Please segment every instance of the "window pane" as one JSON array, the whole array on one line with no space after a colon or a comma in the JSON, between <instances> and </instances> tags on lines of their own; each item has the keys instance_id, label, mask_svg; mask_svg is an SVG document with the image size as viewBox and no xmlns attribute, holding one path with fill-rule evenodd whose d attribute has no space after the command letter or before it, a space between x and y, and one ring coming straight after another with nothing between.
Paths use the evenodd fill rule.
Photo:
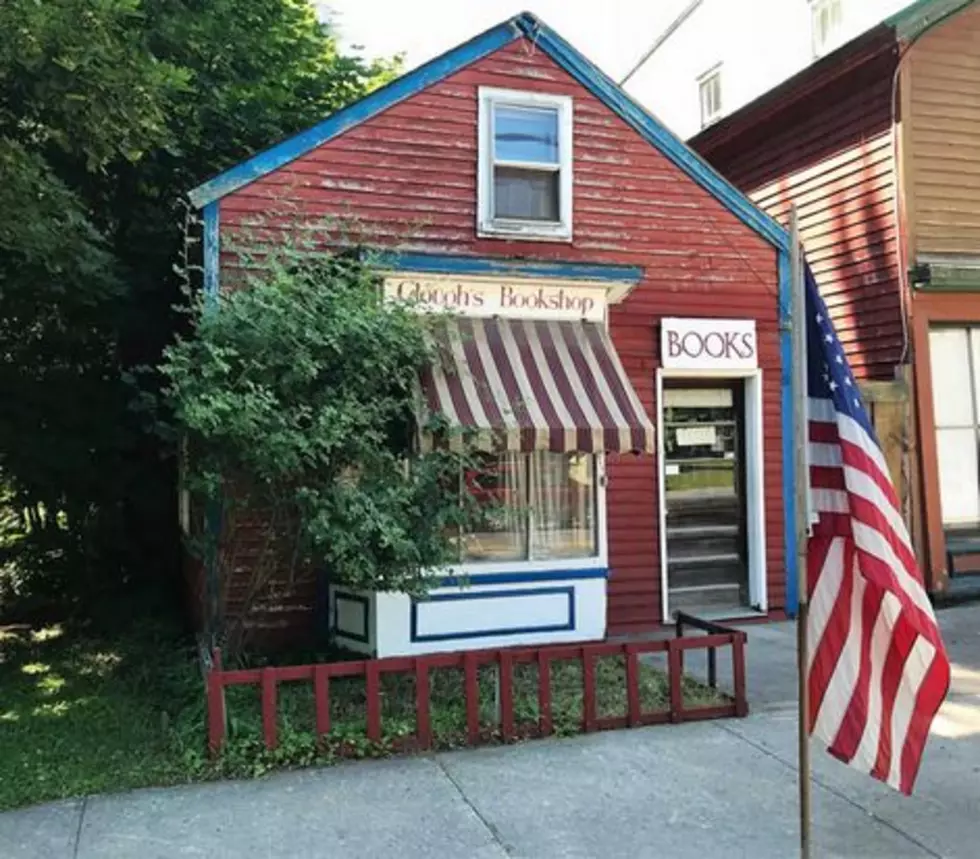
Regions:
<instances>
[{"instance_id":1,"label":"window pane","mask_svg":"<svg viewBox=\"0 0 980 859\"><path fill-rule=\"evenodd\" d=\"M967 331L963 329L941 328L930 330L929 340L935 423L938 427L961 426L973 426L974 421L967 338Z\"/></svg>"},{"instance_id":2,"label":"window pane","mask_svg":"<svg viewBox=\"0 0 980 859\"><path fill-rule=\"evenodd\" d=\"M978 482L977 436L974 429L938 429L937 434L937 447L942 518L944 525L975 523L980 521L980 486Z\"/></svg>"},{"instance_id":3,"label":"window pane","mask_svg":"<svg viewBox=\"0 0 980 859\"><path fill-rule=\"evenodd\" d=\"M553 108L531 108L497 105L494 109L494 160L499 161L510 161L555 164L559 163L558 120L558 110Z\"/></svg>"},{"instance_id":4,"label":"window pane","mask_svg":"<svg viewBox=\"0 0 980 859\"><path fill-rule=\"evenodd\" d=\"M539 452L531 455L530 499L532 528L531 554L534 559L572 558L593 556L597 553L596 530L596 462L594 454L563 454Z\"/></svg>"},{"instance_id":5,"label":"window pane","mask_svg":"<svg viewBox=\"0 0 980 859\"><path fill-rule=\"evenodd\" d=\"M559 222L559 173L555 171L539 171L497 166L494 172L494 218L507 218L538 221Z\"/></svg>"},{"instance_id":6,"label":"window pane","mask_svg":"<svg viewBox=\"0 0 980 859\"><path fill-rule=\"evenodd\" d=\"M462 537L463 549L462 556L464 561L489 561L525 559L527 542L526 533L526 494L525 459L519 454L507 453L499 456L489 455L480 456L480 468L466 471L463 479L464 489L480 506L482 514L475 530Z\"/></svg>"}]
</instances>

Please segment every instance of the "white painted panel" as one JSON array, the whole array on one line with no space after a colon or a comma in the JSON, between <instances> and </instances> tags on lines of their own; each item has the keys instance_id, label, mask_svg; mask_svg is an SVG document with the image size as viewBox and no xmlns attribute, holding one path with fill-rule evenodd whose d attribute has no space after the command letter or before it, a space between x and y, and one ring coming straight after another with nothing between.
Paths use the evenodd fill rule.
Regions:
<instances>
[{"instance_id":1,"label":"white painted panel","mask_svg":"<svg viewBox=\"0 0 980 859\"><path fill-rule=\"evenodd\" d=\"M368 608L363 598L357 597L352 598L340 593L335 596L336 616L336 629L339 634L349 634L356 637L366 638L369 630L368 623Z\"/></svg>"},{"instance_id":2,"label":"white painted panel","mask_svg":"<svg viewBox=\"0 0 980 859\"><path fill-rule=\"evenodd\" d=\"M730 408L733 404L733 392L731 388L665 388L664 393L664 403L665 407L692 408Z\"/></svg>"},{"instance_id":3,"label":"white painted panel","mask_svg":"<svg viewBox=\"0 0 980 859\"><path fill-rule=\"evenodd\" d=\"M376 646L377 608L377 595L370 593L356 593L330 585L329 598L332 609L331 626L338 645L358 653L374 655ZM368 641L363 640L364 621L361 620L364 610L360 600L361 596L368 601L368 616L367 620L369 636ZM350 630L356 637L346 636L342 630ZM352 595L359 598L356 603L351 599Z\"/></svg>"},{"instance_id":4,"label":"white painted panel","mask_svg":"<svg viewBox=\"0 0 980 859\"><path fill-rule=\"evenodd\" d=\"M966 329L941 328L929 331L929 342L933 391L935 425L943 427L954 426L969 426L974 424L967 335Z\"/></svg>"},{"instance_id":5,"label":"white painted panel","mask_svg":"<svg viewBox=\"0 0 980 859\"><path fill-rule=\"evenodd\" d=\"M569 587L573 588L575 603L575 628L551 631L510 633L484 636L449 637L435 640L411 641L411 601L406 594L383 593L375 594L377 655L382 657L505 647L604 640L606 632L606 582L605 578L539 583L491 584L479 585L479 577L474 577L469 587L445 588L433 591L433 595L487 592L521 592L537 588L546 589ZM567 620L567 596L556 596L542 602L540 596L531 601L540 611L535 614L536 625L553 620L558 614L558 599L564 600L564 612L559 623L563 626ZM429 614L418 621L418 632L431 634L433 628L447 629L445 618ZM514 593L505 607L509 613L519 597ZM488 630L487 619L483 617L477 630ZM430 603L422 611L434 608ZM512 622L504 616L504 623ZM501 619L498 611L494 616Z\"/></svg>"},{"instance_id":6,"label":"white painted panel","mask_svg":"<svg viewBox=\"0 0 980 859\"><path fill-rule=\"evenodd\" d=\"M574 610L569 598L574 599L574 590L566 586L541 588L536 594L529 588L511 593L489 589L472 590L454 594L442 594L416 604L416 639L471 636L481 633L489 635L522 630L529 632L551 630L572 626Z\"/></svg>"},{"instance_id":7,"label":"white painted panel","mask_svg":"<svg viewBox=\"0 0 980 859\"><path fill-rule=\"evenodd\" d=\"M937 449L942 519L945 524L970 523L980 521L980 486L978 486L977 437L975 429L937 429Z\"/></svg>"}]
</instances>

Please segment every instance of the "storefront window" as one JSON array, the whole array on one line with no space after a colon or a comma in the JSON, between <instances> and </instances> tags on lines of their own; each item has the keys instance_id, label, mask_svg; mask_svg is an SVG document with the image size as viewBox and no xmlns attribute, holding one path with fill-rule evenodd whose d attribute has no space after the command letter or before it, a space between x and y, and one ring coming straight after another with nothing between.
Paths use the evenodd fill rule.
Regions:
<instances>
[{"instance_id":1,"label":"storefront window","mask_svg":"<svg viewBox=\"0 0 980 859\"><path fill-rule=\"evenodd\" d=\"M980 522L980 477L978 470L978 375L980 371L980 329L956 328L938 328L930 331L929 338L941 507L943 525L951 527L975 525Z\"/></svg>"},{"instance_id":2,"label":"storefront window","mask_svg":"<svg viewBox=\"0 0 980 859\"><path fill-rule=\"evenodd\" d=\"M486 512L475 529L463 535L461 541L461 561L466 562L537 560L588 557L597 555L596 498L596 459L595 455L537 452L532 454L507 453L480 457L479 468L467 470L463 478L463 488Z\"/></svg>"}]
</instances>

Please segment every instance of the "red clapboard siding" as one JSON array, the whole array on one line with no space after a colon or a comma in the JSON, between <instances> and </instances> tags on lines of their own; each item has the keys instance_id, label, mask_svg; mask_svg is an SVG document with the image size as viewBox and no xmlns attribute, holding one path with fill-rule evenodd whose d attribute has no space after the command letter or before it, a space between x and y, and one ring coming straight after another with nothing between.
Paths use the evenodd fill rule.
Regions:
<instances>
[{"instance_id":1,"label":"red clapboard siding","mask_svg":"<svg viewBox=\"0 0 980 859\"><path fill-rule=\"evenodd\" d=\"M664 316L737 316L757 319L764 380L764 441L766 452L766 516L770 606L776 611L784 606L784 583L777 257L775 249L696 184L530 43L522 40L505 47L220 200L222 230L240 231L259 214L267 225L286 229L297 220L326 218L339 234L362 236L374 244L390 244L407 250L643 266L646 277L610 315L611 331L627 373L650 415L655 415L655 372L659 362L659 319ZM571 243L530 242L475 237L478 85L570 95L574 101L574 239ZM608 462L609 580L609 633L614 634L647 629L660 623L660 593L657 468L653 457L613 456Z\"/></svg>"},{"instance_id":2,"label":"red clapboard siding","mask_svg":"<svg viewBox=\"0 0 980 859\"><path fill-rule=\"evenodd\" d=\"M891 34L865 39L836 64L842 74L829 75L820 63L805 75L692 139L692 146L772 216L785 221L791 202L798 206L801 233L807 255L856 375L865 379L891 379L903 353L903 332L895 216L895 168L892 137L892 79L897 60Z\"/></svg>"}]
</instances>

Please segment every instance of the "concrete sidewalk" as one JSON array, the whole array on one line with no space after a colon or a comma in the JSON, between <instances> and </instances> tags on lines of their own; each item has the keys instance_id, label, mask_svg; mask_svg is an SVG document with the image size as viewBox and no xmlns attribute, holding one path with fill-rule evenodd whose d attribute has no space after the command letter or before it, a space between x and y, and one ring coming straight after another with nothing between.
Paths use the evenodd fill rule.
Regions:
<instances>
[{"instance_id":1,"label":"concrete sidewalk","mask_svg":"<svg viewBox=\"0 0 980 859\"><path fill-rule=\"evenodd\" d=\"M749 688L754 714L747 719L651 728L283 774L261 780L142 791L43 806L0 815L0 856L4 859L171 859L175 857L306 857L463 859L597 857L741 857L786 859L797 854L793 627L785 625L749 627ZM814 751L815 857L977 857L980 847L980 606L946 609L940 616L955 667L953 692L930 740L915 797L908 799Z\"/></svg>"}]
</instances>

